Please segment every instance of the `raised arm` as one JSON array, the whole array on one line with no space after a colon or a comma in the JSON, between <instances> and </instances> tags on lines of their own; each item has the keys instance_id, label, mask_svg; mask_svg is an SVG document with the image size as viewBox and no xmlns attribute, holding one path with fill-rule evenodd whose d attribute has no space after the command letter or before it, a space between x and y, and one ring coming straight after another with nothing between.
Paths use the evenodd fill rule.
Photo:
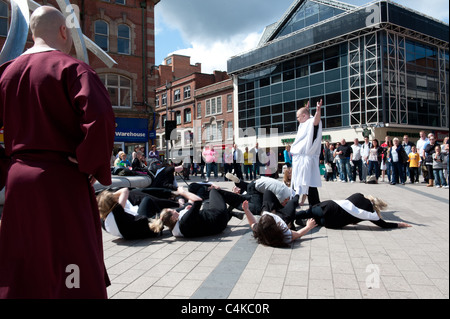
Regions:
<instances>
[{"instance_id":1,"label":"raised arm","mask_svg":"<svg viewBox=\"0 0 450 319\"><path fill-rule=\"evenodd\" d=\"M323 102L322 98L319 102L317 102L316 108L316 112L314 116L314 126L320 125L319 124L321 120L321 109Z\"/></svg>"},{"instance_id":2,"label":"raised arm","mask_svg":"<svg viewBox=\"0 0 450 319\"><path fill-rule=\"evenodd\" d=\"M129 195L129 189L127 188L122 188L114 193L114 196L116 196L118 203L124 208L125 208Z\"/></svg>"},{"instance_id":3,"label":"raised arm","mask_svg":"<svg viewBox=\"0 0 450 319\"><path fill-rule=\"evenodd\" d=\"M184 197L189 201L192 203L199 201L202 201L202 198L186 190L182 187L180 186L174 194L176 194Z\"/></svg>"},{"instance_id":4,"label":"raised arm","mask_svg":"<svg viewBox=\"0 0 450 319\"><path fill-rule=\"evenodd\" d=\"M247 218L249 224L252 229L253 229L253 226L257 223L256 219L249 209L249 203L248 201L244 201L242 205L242 207L244 211Z\"/></svg>"}]
</instances>

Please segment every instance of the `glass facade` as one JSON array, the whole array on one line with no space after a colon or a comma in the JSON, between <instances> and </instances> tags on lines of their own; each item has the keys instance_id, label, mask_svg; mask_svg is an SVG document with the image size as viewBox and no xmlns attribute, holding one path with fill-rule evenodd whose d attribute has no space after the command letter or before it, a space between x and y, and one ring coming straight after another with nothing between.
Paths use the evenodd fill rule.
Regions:
<instances>
[{"instance_id":1,"label":"glass facade","mask_svg":"<svg viewBox=\"0 0 450 319\"><path fill-rule=\"evenodd\" d=\"M338 45L306 55L239 77L238 88L239 128L277 128L279 133L294 133L297 129L296 111L310 99L312 111L316 101L323 99L325 107L323 111L325 120L323 128L328 128L344 126L349 124L349 117L347 49L345 44Z\"/></svg>"},{"instance_id":2,"label":"glass facade","mask_svg":"<svg viewBox=\"0 0 450 319\"><path fill-rule=\"evenodd\" d=\"M231 59L229 63L230 73L234 73L238 94L237 107L239 128L244 130L250 128L270 130L276 128L281 135L294 135L297 130L296 111L309 100L314 115L316 102L323 98L322 123L324 129L342 129L354 127L393 125L410 125L448 129L448 94L449 60L448 42L432 41L427 35L403 33L388 27L357 29L357 34L343 38L333 37L339 31L329 28L338 22L332 19L322 25L318 25L290 37L286 36L306 26L306 11L318 22L340 13L338 9L306 1L280 30L275 41L253 51ZM367 17L362 16L363 8L359 8L348 15L340 16L337 20L350 22L350 26L359 26ZM310 45L310 41L302 42L309 33L314 34L316 41L319 36L315 29L320 29L320 39L328 37L328 43L313 51L304 49ZM400 10L392 5L380 2L381 18L385 20L386 10ZM275 56L290 51L285 59L264 60L261 55ZM424 19L415 13L411 13L410 18ZM441 35L442 23L435 33Z\"/></svg>"}]
</instances>

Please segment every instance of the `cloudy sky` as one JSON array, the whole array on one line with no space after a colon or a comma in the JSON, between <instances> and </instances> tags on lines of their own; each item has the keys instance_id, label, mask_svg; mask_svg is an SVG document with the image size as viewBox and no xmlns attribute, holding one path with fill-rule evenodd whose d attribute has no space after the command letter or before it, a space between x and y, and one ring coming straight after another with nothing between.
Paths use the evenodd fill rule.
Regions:
<instances>
[{"instance_id":1,"label":"cloudy sky","mask_svg":"<svg viewBox=\"0 0 450 319\"><path fill-rule=\"evenodd\" d=\"M174 53L184 55L191 56L191 64L202 63L202 72L211 74L213 70L226 71L227 60L231 57L255 48L259 41L265 27L278 21L292 4L294 0L192 0L162 0L156 7L156 65L163 64L164 58ZM399 0L395 2L448 23L449 19L449 5L448 0ZM371 1L368 0L343 0L342 2L358 5L363 5Z\"/></svg>"}]
</instances>

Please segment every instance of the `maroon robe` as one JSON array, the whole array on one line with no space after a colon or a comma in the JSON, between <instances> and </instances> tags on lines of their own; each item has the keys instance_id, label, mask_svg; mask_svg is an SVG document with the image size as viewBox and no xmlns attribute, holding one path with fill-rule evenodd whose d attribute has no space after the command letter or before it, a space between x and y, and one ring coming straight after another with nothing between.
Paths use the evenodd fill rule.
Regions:
<instances>
[{"instance_id":1,"label":"maroon robe","mask_svg":"<svg viewBox=\"0 0 450 319\"><path fill-rule=\"evenodd\" d=\"M0 189L6 173L6 196L0 229L0 298L106 298L106 287L108 280L104 264L101 227L95 193L87 178L91 175L104 185L111 185L110 158L114 141L115 121L108 93L95 72L87 65L59 51L49 51L23 55L0 67L0 127L4 125L5 150L0 147ZM68 156L76 157L78 165L69 161Z\"/></svg>"}]
</instances>

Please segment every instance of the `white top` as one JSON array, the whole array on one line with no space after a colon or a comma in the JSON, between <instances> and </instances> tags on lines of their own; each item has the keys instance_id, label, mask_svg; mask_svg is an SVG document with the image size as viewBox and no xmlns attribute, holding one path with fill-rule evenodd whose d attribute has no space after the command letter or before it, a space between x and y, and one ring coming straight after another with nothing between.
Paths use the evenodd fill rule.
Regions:
<instances>
[{"instance_id":1,"label":"white top","mask_svg":"<svg viewBox=\"0 0 450 319\"><path fill-rule=\"evenodd\" d=\"M371 212L361 209L354 205L351 201L347 200L334 200L335 204L336 203L348 213L355 217L360 218L358 219L373 221L378 221L380 218L376 212Z\"/></svg>"},{"instance_id":2,"label":"white top","mask_svg":"<svg viewBox=\"0 0 450 319\"><path fill-rule=\"evenodd\" d=\"M353 161L357 161L362 159L362 149L360 144L356 145L354 143L351 147L353 152L352 159Z\"/></svg>"},{"instance_id":3,"label":"white top","mask_svg":"<svg viewBox=\"0 0 450 319\"><path fill-rule=\"evenodd\" d=\"M284 235L284 241L287 245L288 244L292 242L292 232L288 227L286 223L277 215L272 213L267 212L263 212L261 216L268 215L272 216L274 219L278 227L283 231Z\"/></svg>"},{"instance_id":4,"label":"white top","mask_svg":"<svg viewBox=\"0 0 450 319\"><path fill-rule=\"evenodd\" d=\"M173 236L178 237L184 237L180 230L179 223L182 218L189 210L190 209L186 208L185 209L179 212L179 218L172 231Z\"/></svg>"},{"instance_id":5,"label":"white top","mask_svg":"<svg viewBox=\"0 0 450 319\"><path fill-rule=\"evenodd\" d=\"M281 203L287 199L287 198L292 199L295 194L291 189L282 182L272 178L263 176L255 182L255 188L258 192L263 193L268 190L275 194L277 198Z\"/></svg>"},{"instance_id":6,"label":"white top","mask_svg":"<svg viewBox=\"0 0 450 319\"><path fill-rule=\"evenodd\" d=\"M114 216L113 212L109 213L104 222L105 230L112 235L118 237L123 238L123 236L120 232L114 217ZM139 206L134 206L127 200L124 210L127 213L134 216L137 216L138 214L137 212L139 208Z\"/></svg>"},{"instance_id":7,"label":"white top","mask_svg":"<svg viewBox=\"0 0 450 319\"><path fill-rule=\"evenodd\" d=\"M292 159L292 188L295 190L296 194L308 194L309 187L321 187L322 185L319 164L319 157L321 149L322 133L322 124L320 121L316 139L313 139L314 135L314 119L312 116L305 122L300 124L295 141L294 142L291 147Z\"/></svg>"}]
</instances>

